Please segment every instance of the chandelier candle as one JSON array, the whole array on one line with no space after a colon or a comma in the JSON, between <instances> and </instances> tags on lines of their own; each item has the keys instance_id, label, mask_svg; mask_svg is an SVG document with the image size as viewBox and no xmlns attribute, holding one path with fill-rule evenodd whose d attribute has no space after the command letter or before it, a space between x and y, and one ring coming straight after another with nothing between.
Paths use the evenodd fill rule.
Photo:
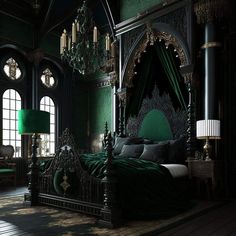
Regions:
<instances>
[{"instance_id":1,"label":"chandelier candle","mask_svg":"<svg viewBox=\"0 0 236 236\"><path fill-rule=\"evenodd\" d=\"M87 6L87 0L82 2L82 6L78 8L77 13L76 19L72 22L71 32L67 32L64 28L60 41L60 51L61 59L65 61L75 70L79 71L82 76L88 75L93 73L107 66L108 61L112 58L111 51L111 40L108 32L104 38L98 37L99 32L97 27L92 19L92 15L89 10ZM115 46L113 49L113 57L115 54Z\"/></svg>"}]
</instances>

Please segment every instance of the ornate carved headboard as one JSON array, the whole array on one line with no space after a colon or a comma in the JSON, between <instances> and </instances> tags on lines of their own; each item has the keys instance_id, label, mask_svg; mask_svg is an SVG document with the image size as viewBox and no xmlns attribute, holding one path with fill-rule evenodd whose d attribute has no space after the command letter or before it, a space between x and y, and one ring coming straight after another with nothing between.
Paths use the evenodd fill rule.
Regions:
<instances>
[{"instance_id":1,"label":"ornate carved headboard","mask_svg":"<svg viewBox=\"0 0 236 236\"><path fill-rule=\"evenodd\" d=\"M186 133L187 129L187 111L183 110L175 110L172 103L170 96L164 92L161 96L157 87L155 87L152 94L152 97L150 98L147 97L143 100L142 105L137 117L129 117L127 122L126 131L128 135L134 136L138 136L139 131L141 127L144 118L152 109L157 109L163 112L169 123L171 131L172 131L173 137L175 139ZM157 126L161 124L156 123ZM154 124L149 124L152 125Z\"/></svg>"}]
</instances>

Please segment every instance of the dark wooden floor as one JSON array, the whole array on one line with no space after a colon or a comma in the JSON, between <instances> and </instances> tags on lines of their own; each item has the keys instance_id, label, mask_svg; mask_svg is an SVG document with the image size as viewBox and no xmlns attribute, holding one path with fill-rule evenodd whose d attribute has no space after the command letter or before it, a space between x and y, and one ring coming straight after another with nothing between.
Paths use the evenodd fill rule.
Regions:
<instances>
[{"instance_id":1,"label":"dark wooden floor","mask_svg":"<svg viewBox=\"0 0 236 236\"><path fill-rule=\"evenodd\" d=\"M67 234L62 235L83 235L87 236L91 235L114 236L118 236L122 235L127 236L127 235L132 236L183 236L187 235L196 236L231 236L236 235L236 199L228 201L226 203L216 207L214 209L208 210L204 213L202 212L197 216L192 217L184 222L179 222L175 227L171 226L164 227L161 229L152 231L151 229L157 229L157 227L154 227L155 221L149 222L149 226L141 223L142 225L139 224L139 230L132 230L127 227L122 229L118 229L113 231L108 231L101 234L97 232L93 234L79 234L75 233ZM12 222L0 219L0 236L28 236L41 235L26 230L26 228L22 228ZM25 186L20 188L12 189L0 191L0 198L8 198L8 196L17 195L21 195L28 190ZM51 232L46 227L44 230L44 235L46 236L45 232ZM146 231L145 227L150 229L150 231ZM90 228L88 224L88 231ZM143 233L148 232L150 233Z\"/></svg>"},{"instance_id":2,"label":"dark wooden floor","mask_svg":"<svg viewBox=\"0 0 236 236\"><path fill-rule=\"evenodd\" d=\"M162 233L157 234L153 233L153 235L164 236L185 236L189 235L194 236L231 236L236 235L236 200L232 200L227 204L213 210L211 210L205 214L197 217L176 227Z\"/></svg>"}]
</instances>

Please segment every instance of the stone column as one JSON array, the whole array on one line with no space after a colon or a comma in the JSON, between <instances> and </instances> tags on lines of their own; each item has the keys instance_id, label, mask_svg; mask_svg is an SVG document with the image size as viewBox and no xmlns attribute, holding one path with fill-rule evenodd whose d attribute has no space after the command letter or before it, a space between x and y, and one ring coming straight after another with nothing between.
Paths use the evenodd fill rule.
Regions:
<instances>
[{"instance_id":1,"label":"stone column","mask_svg":"<svg viewBox=\"0 0 236 236\"><path fill-rule=\"evenodd\" d=\"M194 5L194 10L196 14L197 18L197 22L204 25L204 43L201 48L204 52L204 71L205 75L204 82L204 119L217 119L218 115L218 100L216 91L217 71L218 66L216 58L217 50L221 45L217 40L216 37L215 21L223 15L225 4L224 0L198 0Z\"/></svg>"},{"instance_id":2,"label":"stone column","mask_svg":"<svg viewBox=\"0 0 236 236\"><path fill-rule=\"evenodd\" d=\"M39 108L39 104L38 89L39 79L40 81L39 66L40 62L43 58L44 54L43 53L40 49L35 49L37 50L32 51L28 54L28 58L31 63L32 63L32 109L34 109L38 110Z\"/></svg>"},{"instance_id":3,"label":"stone column","mask_svg":"<svg viewBox=\"0 0 236 236\"><path fill-rule=\"evenodd\" d=\"M195 144L196 140L195 135L196 132L195 127L196 120L194 99L193 86L193 65L189 64L182 67L181 68L181 74L184 78L184 81L187 86L188 90L189 100L188 98L188 103L187 116L188 114L187 123L187 142L186 146L187 156L188 159L194 159L195 155Z\"/></svg>"}]
</instances>

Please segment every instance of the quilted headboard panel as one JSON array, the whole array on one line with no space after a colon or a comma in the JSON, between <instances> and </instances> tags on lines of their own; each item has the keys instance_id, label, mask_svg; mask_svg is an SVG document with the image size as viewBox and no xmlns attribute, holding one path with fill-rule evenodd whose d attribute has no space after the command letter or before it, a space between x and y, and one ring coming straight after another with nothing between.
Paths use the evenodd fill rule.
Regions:
<instances>
[{"instance_id":1,"label":"quilted headboard panel","mask_svg":"<svg viewBox=\"0 0 236 236\"><path fill-rule=\"evenodd\" d=\"M173 135L171 130L170 125L164 113L161 111L157 109L154 109L147 113L147 114L144 118L139 131L138 134L139 137L141 137L156 141L169 140L173 139Z\"/></svg>"},{"instance_id":2,"label":"quilted headboard panel","mask_svg":"<svg viewBox=\"0 0 236 236\"><path fill-rule=\"evenodd\" d=\"M143 100L141 108L138 114L138 116L134 117L129 117L127 121L126 130L126 134L130 136L144 136L143 132L145 132L141 126L144 126L148 133L152 136L154 135L155 139L150 138L153 140L160 139L165 140L169 137L172 137L169 139L176 139L181 136L186 134L187 126L187 111L183 110L175 110L172 103L170 96L164 92L161 96L157 87L155 87L150 98L148 96ZM160 112L153 112L151 111L156 110ZM146 118L145 125L143 122ZM164 131L168 133L164 135ZM160 132L157 134L153 133Z\"/></svg>"}]
</instances>

